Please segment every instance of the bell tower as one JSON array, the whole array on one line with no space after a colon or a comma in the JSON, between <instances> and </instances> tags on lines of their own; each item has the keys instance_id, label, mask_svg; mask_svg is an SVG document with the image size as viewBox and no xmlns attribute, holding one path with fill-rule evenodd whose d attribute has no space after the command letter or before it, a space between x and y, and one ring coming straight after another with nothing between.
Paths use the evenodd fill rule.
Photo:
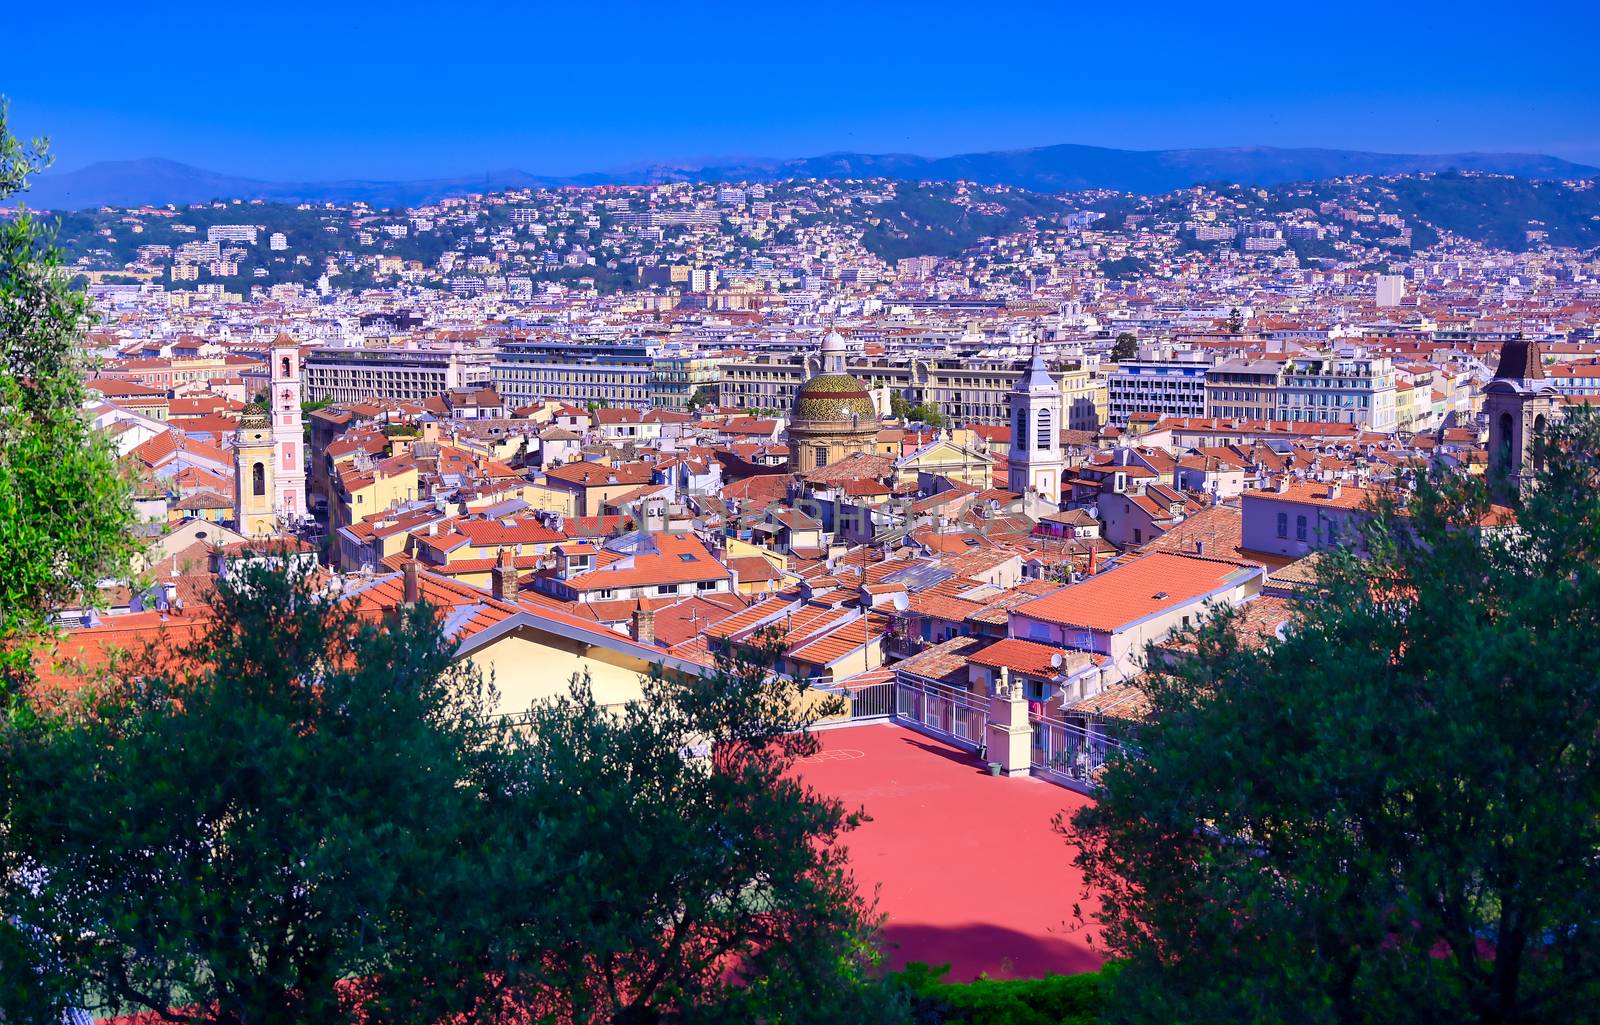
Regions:
<instances>
[{"instance_id":1,"label":"bell tower","mask_svg":"<svg viewBox=\"0 0 1600 1025\"><path fill-rule=\"evenodd\" d=\"M305 486L304 435L302 412L301 354L298 345L287 334L280 334L273 342L269 353L271 382L268 405L271 411L271 428L273 448L273 507L285 527L297 524L308 515Z\"/></svg>"},{"instance_id":2,"label":"bell tower","mask_svg":"<svg viewBox=\"0 0 1600 1025\"><path fill-rule=\"evenodd\" d=\"M278 529L278 518L275 506L274 439L268 411L261 404L252 403L246 407L235 435L234 454L235 481L234 498L234 527L240 533L252 538L274 535Z\"/></svg>"},{"instance_id":3,"label":"bell tower","mask_svg":"<svg viewBox=\"0 0 1600 1025\"><path fill-rule=\"evenodd\" d=\"M1490 485L1496 501L1509 502L1530 485L1534 473L1541 469L1535 443L1555 413L1555 398L1551 382L1544 376L1541 350L1537 342L1515 339L1503 343L1497 373L1486 387L1483 408L1489 424L1488 468Z\"/></svg>"},{"instance_id":4,"label":"bell tower","mask_svg":"<svg viewBox=\"0 0 1600 1025\"><path fill-rule=\"evenodd\" d=\"M1056 504L1061 501L1061 481L1065 462L1060 439L1062 425L1063 398L1060 386L1050 373L1042 355L1039 343L1034 341L1031 360L1011 392L1012 437L1008 457L1008 489L1026 498L1031 492L1046 502Z\"/></svg>"}]
</instances>

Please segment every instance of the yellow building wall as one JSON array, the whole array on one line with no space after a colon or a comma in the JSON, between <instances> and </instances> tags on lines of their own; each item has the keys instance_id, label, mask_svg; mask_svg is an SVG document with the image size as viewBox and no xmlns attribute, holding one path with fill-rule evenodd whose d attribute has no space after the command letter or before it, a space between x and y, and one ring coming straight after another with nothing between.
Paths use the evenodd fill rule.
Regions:
<instances>
[{"instance_id":1,"label":"yellow building wall","mask_svg":"<svg viewBox=\"0 0 1600 1025\"><path fill-rule=\"evenodd\" d=\"M525 629L508 634L470 655L469 659L498 692L496 711L505 715L526 711L533 703L567 694L572 675L588 672L596 701L602 706L616 707L642 698L641 677L649 673L649 665L644 659L636 659L551 634Z\"/></svg>"},{"instance_id":2,"label":"yellow building wall","mask_svg":"<svg viewBox=\"0 0 1600 1025\"><path fill-rule=\"evenodd\" d=\"M247 537L257 537L277 533L277 517L274 505L273 469L274 449L270 443L263 445L246 445L236 449L235 465L236 517L235 529ZM263 494L254 495L253 480L253 465L260 462L264 469L264 481Z\"/></svg>"},{"instance_id":3,"label":"yellow building wall","mask_svg":"<svg viewBox=\"0 0 1600 1025\"><path fill-rule=\"evenodd\" d=\"M575 495L571 492L538 484L531 483L519 489L520 497L534 510L546 511L570 517L577 515L577 500Z\"/></svg>"},{"instance_id":4,"label":"yellow building wall","mask_svg":"<svg viewBox=\"0 0 1600 1025\"><path fill-rule=\"evenodd\" d=\"M725 554L727 559L746 557L760 557L765 559L777 569L781 571L788 571L788 557L784 554L750 542L730 537L725 540Z\"/></svg>"},{"instance_id":5,"label":"yellow building wall","mask_svg":"<svg viewBox=\"0 0 1600 1025\"><path fill-rule=\"evenodd\" d=\"M351 493L345 510L346 516L343 522L353 523L373 514L385 511L393 505L409 501L418 497L419 476L413 467L391 476L377 478L372 484Z\"/></svg>"}]
</instances>

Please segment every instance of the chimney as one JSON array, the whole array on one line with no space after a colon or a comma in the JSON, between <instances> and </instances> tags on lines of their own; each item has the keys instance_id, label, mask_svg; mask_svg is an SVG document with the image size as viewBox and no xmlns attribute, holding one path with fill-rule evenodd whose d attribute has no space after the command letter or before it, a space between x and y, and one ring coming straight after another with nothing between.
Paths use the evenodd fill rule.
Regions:
<instances>
[{"instance_id":1,"label":"chimney","mask_svg":"<svg viewBox=\"0 0 1600 1025\"><path fill-rule=\"evenodd\" d=\"M634 640L641 644L655 645L655 611L641 606L632 613L632 632Z\"/></svg>"},{"instance_id":2,"label":"chimney","mask_svg":"<svg viewBox=\"0 0 1600 1025\"><path fill-rule=\"evenodd\" d=\"M1197 539L1195 542L1195 551L1196 555L1204 556L1205 552L1205 539Z\"/></svg>"},{"instance_id":3,"label":"chimney","mask_svg":"<svg viewBox=\"0 0 1600 1025\"><path fill-rule=\"evenodd\" d=\"M520 583L514 557L509 549L501 547L496 563L491 571L491 593L496 599L507 602L516 602L520 591Z\"/></svg>"},{"instance_id":4,"label":"chimney","mask_svg":"<svg viewBox=\"0 0 1600 1025\"><path fill-rule=\"evenodd\" d=\"M1336 500L1340 498L1342 494L1342 484L1337 481L1330 484L1328 496L1330 500Z\"/></svg>"},{"instance_id":5,"label":"chimney","mask_svg":"<svg viewBox=\"0 0 1600 1025\"><path fill-rule=\"evenodd\" d=\"M403 568L403 606L408 607L415 606L421 599L419 572L419 563L414 559L406 562Z\"/></svg>"}]
</instances>

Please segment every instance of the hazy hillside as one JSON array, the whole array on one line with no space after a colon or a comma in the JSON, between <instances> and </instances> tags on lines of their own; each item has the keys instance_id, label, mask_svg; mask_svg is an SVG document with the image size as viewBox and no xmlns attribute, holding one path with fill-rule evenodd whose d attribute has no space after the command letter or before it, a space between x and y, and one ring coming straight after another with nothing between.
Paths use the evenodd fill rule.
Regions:
<instances>
[{"instance_id":1,"label":"hazy hillside","mask_svg":"<svg viewBox=\"0 0 1600 1025\"><path fill-rule=\"evenodd\" d=\"M76 171L43 175L24 199L33 208L68 209L190 203L233 198L347 203L361 200L380 207L418 205L449 195L540 186L651 183L670 181L773 181L796 178L884 178L933 181L965 180L1050 193L1093 188L1151 194L1213 181L1266 185L1358 175L1389 175L1456 170L1479 170L1545 181L1600 176L1600 170L1538 154L1487 154L1407 155L1324 149L1283 149L1263 147L1138 151L1074 145L929 158L912 155L839 153L791 160L756 160L692 166L658 164L622 171L558 178L511 170L490 171L482 175L408 181L346 180L315 182L273 182L220 174L168 160L152 159L97 163Z\"/></svg>"}]
</instances>

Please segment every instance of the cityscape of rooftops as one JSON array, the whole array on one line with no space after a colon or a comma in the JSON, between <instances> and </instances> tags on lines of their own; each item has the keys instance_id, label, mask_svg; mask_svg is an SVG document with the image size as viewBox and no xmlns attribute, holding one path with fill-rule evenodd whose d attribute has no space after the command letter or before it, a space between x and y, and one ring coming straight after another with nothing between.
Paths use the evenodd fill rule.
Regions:
<instances>
[{"instance_id":1,"label":"cityscape of rooftops","mask_svg":"<svg viewBox=\"0 0 1600 1025\"><path fill-rule=\"evenodd\" d=\"M133 9L93 2L73 14L35 4L7 14L0 103L0 1023L51 1025L825 1025L1588 1023L1600 1005L1600 87L1588 71L1600 13L1565 3L1475 16L1437 3L1250 10L915 6L430 8Z\"/></svg>"}]
</instances>

